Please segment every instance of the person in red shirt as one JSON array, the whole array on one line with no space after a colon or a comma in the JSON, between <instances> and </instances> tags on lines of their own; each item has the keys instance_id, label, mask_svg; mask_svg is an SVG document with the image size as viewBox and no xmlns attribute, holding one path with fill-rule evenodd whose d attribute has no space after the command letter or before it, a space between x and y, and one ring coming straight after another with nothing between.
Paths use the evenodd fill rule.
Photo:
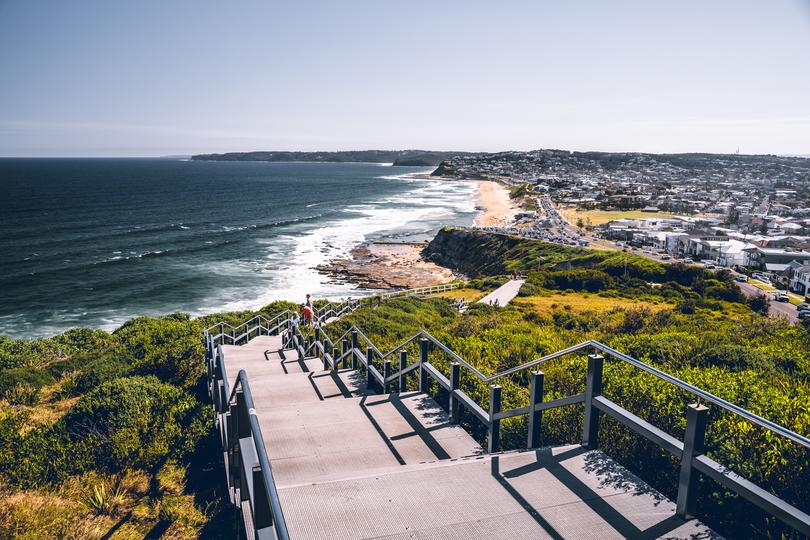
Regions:
<instances>
[{"instance_id":1,"label":"person in red shirt","mask_svg":"<svg viewBox=\"0 0 810 540\"><path fill-rule=\"evenodd\" d=\"M314 316L313 308L306 304L302 304L300 310L301 315L303 319L305 325L310 325Z\"/></svg>"}]
</instances>

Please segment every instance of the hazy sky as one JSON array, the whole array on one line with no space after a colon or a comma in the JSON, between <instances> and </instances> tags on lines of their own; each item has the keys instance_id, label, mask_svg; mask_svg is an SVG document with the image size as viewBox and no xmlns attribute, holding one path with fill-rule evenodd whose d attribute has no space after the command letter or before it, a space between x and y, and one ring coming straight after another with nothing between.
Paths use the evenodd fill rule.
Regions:
<instances>
[{"instance_id":1,"label":"hazy sky","mask_svg":"<svg viewBox=\"0 0 810 540\"><path fill-rule=\"evenodd\" d=\"M594 1L386 1L294 1L0 0L0 155L157 155L264 149L323 150L379 148L414 148L494 151L512 149L552 148L669 152L692 151L810 154L810 0Z\"/></svg>"}]
</instances>

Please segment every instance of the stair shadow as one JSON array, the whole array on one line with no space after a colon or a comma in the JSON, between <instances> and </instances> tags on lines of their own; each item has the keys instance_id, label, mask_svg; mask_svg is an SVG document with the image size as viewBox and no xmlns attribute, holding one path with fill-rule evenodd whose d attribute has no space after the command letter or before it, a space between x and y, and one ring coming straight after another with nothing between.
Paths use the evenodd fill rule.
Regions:
<instances>
[{"instance_id":1,"label":"stair shadow","mask_svg":"<svg viewBox=\"0 0 810 540\"><path fill-rule=\"evenodd\" d=\"M595 474L599 479L601 485L617 488L636 496L646 495L654 497L656 506L667 499L611 459L600 452L592 452L583 447L576 447L554 456L551 448L535 450L536 461L513 469L500 474L498 456L492 456L492 475L516 501L528 511L550 535L557 537L546 528L547 522L543 519L540 511L532 506L508 480L544 469L623 537L638 540L650 540L662 537L687 522L674 514L643 531L607 502L604 498L562 465L562 461L587 453L583 470L588 474ZM690 535L691 540L704 540L721 538L710 531Z\"/></svg>"},{"instance_id":2,"label":"stair shadow","mask_svg":"<svg viewBox=\"0 0 810 540\"><path fill-rule=\"evenodd\" d=\"M365 404L365 399L360 403L369 418L373 417L371 412L366 410L380 405L391 404L407 423L411 431L406 433L389 437L382 431L379 432L389 446L393 446L392 442L412 437L418 437L438 460L450 459L451 457L438 440L433 436L432 432L454 425L449 422L449 417L440 407L437 403L427 396L422 396L416 404L417 410L425 412L421 415L423 419L437 419L441 422L426 427L404 402L402 398L406 398L421 395L417 392L388 394L384 399ZM484 452L480 450L479 454Z\"/></svg>"}]
</instances>

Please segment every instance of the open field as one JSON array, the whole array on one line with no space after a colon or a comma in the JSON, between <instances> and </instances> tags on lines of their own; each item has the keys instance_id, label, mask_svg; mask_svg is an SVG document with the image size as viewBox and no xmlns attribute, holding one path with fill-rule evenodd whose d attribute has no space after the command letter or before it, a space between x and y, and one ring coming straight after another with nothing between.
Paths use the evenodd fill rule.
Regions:
<instances>
[{"instance_id":1,"label":"open field","mask_svg":"<svg viewBox=\"0 0 810 540\"><path fill-rule=\"evenodd\" d=\"M670 217L675 214L664 212L621 211L587 210L572 208L561 208L560 213L569 223L575 224L580 217L585 221L590 220L591 225L596 226L618 219L629 218L641 218Z\"/></svg>"},{"instance_id":2,"label":"open field","mask_svg":"<svg viewBox=\"0 0 810 540\"><path fill-rule=\"evenodd\" d=\"M577 312L594 311L608 311L614 308L628 309L633 308L647 308L653 311L659 311L665 309L672 308L673 304L660 301L646 301L628 298L612 297L604 297L589 293L553 293L555 294L521 297L514 299L515 305L522 308L531 307L537 312L546 314L560 310L568 310Z\"/></svg>"}]
</instances>

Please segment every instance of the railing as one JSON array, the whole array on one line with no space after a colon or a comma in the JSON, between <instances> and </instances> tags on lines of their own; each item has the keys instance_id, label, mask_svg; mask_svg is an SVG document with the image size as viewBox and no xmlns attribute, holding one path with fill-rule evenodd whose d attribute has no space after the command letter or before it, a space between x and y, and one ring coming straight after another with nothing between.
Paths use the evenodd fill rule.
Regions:
<instances>
[{"instance_id":1,"label":"railing","mask_svg":"<svg viewBox=\"0 0 810 540\"><path fill-rule=\"evenodd\" d=\"M365 368L369 390L376 387L388 394L393 387L403 391L407 388L407 376L414 371L419 373L419 391L429 393L431 380L436 381L448 394L447 408L453 423L459 423L462 409L470 413L487 428L487 452L500 451L500 422L508 418L528 416L527 448L538 448L541 444L542 412L549 409L582 403L585 410L582 434L582 444L589 448L598 448L601 415L606 414L667 451L680 460L679 486L676 502L676 514L685 518L694 516L698 471L780 519L805 535L810 535L810 515L795 507L708 457L704 453L704 441L709 409L701 401L714 405L806 448L810 448L810 439L636 359L617 351L598 341L590 340L489 376L485 375L426 331L422 330L386 352L381 351L358 327L352 326L336 340L330 339L325 328L318 326L310 338L304 337L298 328L291 329L290 340L304 353L310 352L322 359L324 369ZM649 423L602 395L604 354L630 365L680 388L698 399L686 408L686 428L683 440L679 440ZM492 383L501 378L539 366L553 359L588 351L585 392L549 401L543 401L544 373L534 370L531 375L529 405L510 410L502 410L501 386ZM488 411L477 404L473 398L460 389L462 366L481 382L491 384ZM449 377L445 376L430 360L431 349L440 351L452 360ZM419 340L419 360L409 363L407 346ZM398 360L397 368L393 368L392 357L396 355Z\"/></svg>"},{"instance_id":2,"label":"railing","mask_svg":"<svg viewBox=\"0 0 810 540\"><path fill-rule=\"evenodd\" d=\"M453 283L436 285L434 286L411 289L392 291L380 295L382 299L387 299L408 296L413 296L422 297L449 291L461 287L457 281Z\"/></svg>"},{"instance_id":3,"label":"railing","mask_svg":"<svg viewBox=\"0 0 810 540\"><path fill-rule=\"evenodd\" d=\"M256 414L247 375L244 370L240 371L230 392L221 344L216 344L213 337L206 334L205 342L209 392L216 412L220 438L225 454L228 489L231 502L240 508L246 538L289 540L289 536L261 431Z\"/></svg>"},{"instance_id":4,"label":"railing","mask_svg":"<svg viewBox=\"0 0 810 540\"><path fill-rule=\"evenodd\" d=\"M204 333L206 341L210 335L216 344L226 344L227 340L232 345L237 345L244 340L246 342L259 335L271 335L279 330L293 314L290 310L285 310L269 320L261 314L256 315L247 321L240 324L235 327L225 322L220 322L206 329ZM218 335L211 332L218 330Z\"/></svg>"}]
</instances>

